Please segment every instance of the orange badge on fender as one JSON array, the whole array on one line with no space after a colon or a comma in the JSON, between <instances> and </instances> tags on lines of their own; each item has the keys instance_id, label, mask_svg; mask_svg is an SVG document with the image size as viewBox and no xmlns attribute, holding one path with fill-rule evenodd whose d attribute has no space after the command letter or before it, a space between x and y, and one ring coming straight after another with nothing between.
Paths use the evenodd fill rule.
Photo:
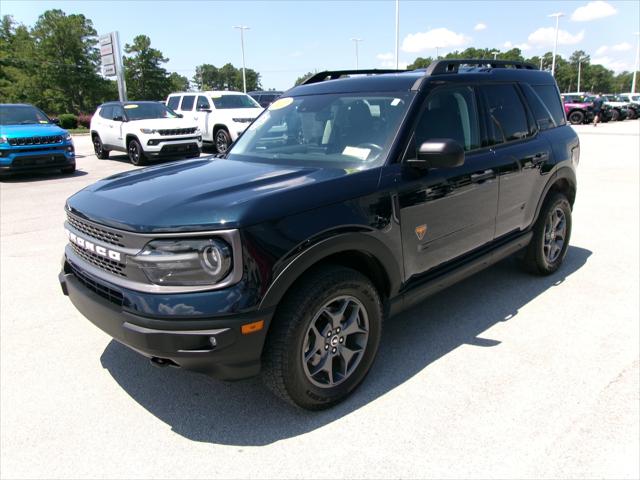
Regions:
<instances>
[{"instance_id":1,"label":"orange badge on fender","mask_svg":"<svg viewBox=\"0 0 640 480\"><path fill-rule=\"evenodd\" d=\"M426 224L422 224L424 225L417 226L415 229L415 232L419 240L422 240L426 234L427 228Z\"/></svg>"}]
</instances>

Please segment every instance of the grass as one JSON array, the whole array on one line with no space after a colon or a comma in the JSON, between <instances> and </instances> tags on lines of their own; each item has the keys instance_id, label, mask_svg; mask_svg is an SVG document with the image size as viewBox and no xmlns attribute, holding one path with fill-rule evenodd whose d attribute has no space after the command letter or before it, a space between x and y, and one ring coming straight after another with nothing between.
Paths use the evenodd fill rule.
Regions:
<instances>
[{"instance_id":1,"label":"grass","mask_svg":"<svg viewBox=\"0 0 640 480\"><path fill-rule=\"evenodd\" d=\"M67 129L68 132L73 135L74 134L88 134L90 130L84 127L78 127L80 128L71 129Z\"/></svg>"}]
</instances>

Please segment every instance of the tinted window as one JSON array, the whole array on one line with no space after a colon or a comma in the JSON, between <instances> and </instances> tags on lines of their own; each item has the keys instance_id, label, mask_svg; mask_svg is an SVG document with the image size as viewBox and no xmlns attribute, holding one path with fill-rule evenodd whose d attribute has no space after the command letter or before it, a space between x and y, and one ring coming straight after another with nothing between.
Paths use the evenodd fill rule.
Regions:
<instances>
[{"instance_id":1,"label":"tinted window","mask_svg":"<svg viewBox=\"0 0 640 480\"><path fill-rule=\"evenodd\" d=\"M113 107L109 105L108 106L104 106L101 108L99 113L100 117L111 120L113 117Z\"/></svg>"},{"instance_id":2,"label":"tinted window","mask_svg":"<svg viewBox=\"0 0 640 480\"><path fill-rule=\"evenodd\" d=\"M532 87L551 114L554 120L557 125L562 125L566 123L564 109L559 98L558 89L553 85L534 85Z\"/></svg>"},{"instance_id":3,"label":"tinted window","mask_svg":"<svg viewBox=\"0 0 640 480\"><path fill-rule=\"evenodd\" d=\"M129 120L153 119L158 118L177 118L177 114L166 106L160 103L150 102L142 102L140 103L128 103L124 106Z\"/></svg>"},{"instance_id":4,"label":"tinted window","mask_svg":"<svg viewBox=\"0 0 640 480\"><path fill-rule=\"evenodd\" d=\"M115 120L117 116L123 119L124 119L125 115L124 116L124 111L121 105L115 105L111 108L113 108L112 118Z\"/></svg>"},{"instance_id":5,"label":"tinted window","mask_svg":"<svg viewBox=\"0 0 640 480\"><path fill-rule=\"evenodd\" d=\"M208 100L205 96L198 96L196 109L198 110L203 109L210 109L210 104Z\"/></svg>"},{"instance_id":6,"label":"tinted window","mask_svg":"<svg viewBox=\"0 0 640 480\"><path fill-rule=\"evenodd\" d=\"M529 135L529 126L527 120L527 115L524 106L515 86L511 84L505 84L503 85L489 85L482 87L485 95L489 117L489 134L493 144L523 139Z\"/></svg>"},{"instance_id":7,"label":"tinted window","mask_svg":"<svg viewBox=\"0 0 640 480\"><path fill-rule=\"evenodd\" d=\"M178 108L180 100L180 96L171 96L168 101L167 106L172 109L174 110Z\"/></svg>"},{"instance_id":8,"label":"tinted window","mask_svg":"<svg viewBox=\"0 0 640 480\"><path fill-rule=\"evenodd\" d=\"M181 110L186 111L190 111L193 109L195 96L193 95L185 95L182 100L181 106Z\"/></svg>"},{"instance_id":9,"label":"tinted window","mask_svg":"<svg viewBox=\"0 0 640 480\"><path fill-rule=\"evenodd\" d=\"M39 124L46 124L50 123L48 118L41 110L29 105L0 105L0 125L16 125Z\"/></svg>"},{"instance_id":10,"label":"tinted window","mask_svg":"<svg viewBox=\"0 0 640 480\"><path fill-rule=\"evenodd\" d=\"M217 98L213 98L213 102L216 109L224 109L247 108L259 108L260 106L255 100L248 95L241 94L239 95L222 95Z\"/></svg>"},{"instance_id":11,"label":"tinted window","mask_svg":"<svg viewBox=\"0 0 640 480\"><path fill-rule=\"evenodd\" d=\"M556 123L552 115L538 95L528 84L522 84L523 92L533 114L535 122L540 130L544 130L555 127Z\"/></svg>"},{"instance_id":12,"label":"tinted window","mask_svg":"<svg viewBox=\"0 0 640 480\"><path fill-rule=\"evenodd\" d=\"M450 138L462 145L466 151L480 147L480 139L478 123L478 117L474 93L472 87L457 87L436 91L427 98L425 108L416 128L416 148L429 139L440 138Z\"/></svg>"}]
</instances>

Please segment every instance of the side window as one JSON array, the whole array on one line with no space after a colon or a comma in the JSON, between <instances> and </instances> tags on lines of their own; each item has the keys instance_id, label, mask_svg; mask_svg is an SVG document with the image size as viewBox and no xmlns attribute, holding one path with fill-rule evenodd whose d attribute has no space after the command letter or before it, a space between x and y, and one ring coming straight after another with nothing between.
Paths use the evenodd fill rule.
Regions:
<instances>
[{"instance_id":1,"label":"side window","mask_svg":"<svg viewBox=\"0 0 640 480\"><path fill-rule=\"evenodd\" d=\"M180 100L180 96L171 96L168 101L167 104L167 106L173 110L176 110L178 107Z\"/></svg>"},{"instance_id":2,"label":"side window","mask_svg":"<svg viewBox=\"0 0 640 480\"><path fill-rule=\"evenodd\" d=\"M487 104L488 113L489 133L493 144L512 141L525 138L530 134L530 130L527 120L527 114L519 94L514 84L502 84L500 85L487 85L483 87Z\"/></svg>"},{"instance_id":3,"label":"side window","mask_svg":"<svg viewBox=\"0 0 640 480\"><path fill-rule=\"evenodd\" d=\"M103 118L111 120L113 117L113 107L110 105L106 105L108 106L103 106L100 110L99 116Z\"/></svg>"},{"instance_id":4,"label":"side window","mask_svg":"<svg viewBox=\"0 0 640 480\"><path fill-rule=\"evenodd\" d=\"M120 117L120 118L124 119L125 117L124 109L121 106L117 105L115 106L113 106L113 111L112 118L115 120L116 117Z\"/></svg>"},{"instance_id":5,"label":"side window","mask_svg":"<svg viewBox=\"0 0 640 480\"><path fill-rule=\"evenodd\" d=\"M180 109L183 111L190 111L193 109L195 96L193 95L185 95L182 99L182 101Z\"/></svg>"},{"instance_id":6,"label":"side window","mask_svg":"<svg viewBox=\"0 0 640 480\"><path fill-rule=\"evenodd\" d=\"M558 89L553 85L533 85L532 88L543 102L551 114L554 120L557 125L562 125L566 124L565 114L564 109L559 99Z\"/></svg>"},{"instance_id":7,"label":"side window","mask_svg":"<svg viewBox=\"0 0 640 480\"><path fill-rule=\"evenodd\" d=\"M208 100L205 96L198 96L197 100L196 109L197 110L206 109L210 109L210 104Z\"/></svg>"},{"instance_id":8,"label":"side window","mask_svg":"<svg viewBox=\"0 0 640 480\"><path fill-rule=\"evenodd\" d=\"M462 145L466 152L480 147L480 138L478 122L478 116L473 87L456 87L436 90L426 100L424 109L416 128L415 135L417 149L423 142L437 138L450 138Z\"/></svg>"},{"instance_id":9,"label":"side window","mask_svg":"<svg viewBox=\"0 0 640 480\"><path fill-rule=\"evenodd\" d=\"M551 113L535 91L527 84L521 84L524 95L533 113L535 122L540 130L544 130L556 127L557 125Z\"/></svg>"}]
</instances>

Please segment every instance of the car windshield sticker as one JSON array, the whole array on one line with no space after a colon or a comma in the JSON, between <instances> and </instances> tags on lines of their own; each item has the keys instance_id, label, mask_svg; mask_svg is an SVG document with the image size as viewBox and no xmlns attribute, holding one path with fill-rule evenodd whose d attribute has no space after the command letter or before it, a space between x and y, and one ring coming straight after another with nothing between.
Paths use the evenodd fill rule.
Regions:
<instances>
[{"instance_id":1,"label":"car windshield sticker","mask_svg":"<svg viewBox=\"0 0 640 480\"><path fill-rule=\"evenodd\" d=\"M361 148L348 146L344 148L342 154L345 155L355 157L361 160L366 160L370 154L371 150L366 148Z\"/></svg>"},{"instance_id":2,"label":"car windshield sticker","mask_svg":"<svg viewBox=\"0 0 640 480\"><path fill-rule=\"evenodd\" d=\"M287 98L282 98L277 100L274 102L269 106L269 110L276 110L284 108L291 104L293 102L293 98L289 97L285 97Z\"/></svg>"},{"instance_id":3,"label":"car windshield sticker","mask_svg":"<svg viewBox=\"0 0 640 480\"><path fill-rule=\"evenodd\" d=\"M391 103L391 106L396 106L400 104L401 103L401 99L397 98L394 98Z\"/></svg>"},{"instance_id":4,"label":"car windshield sticker","mask_svg":"<svg viewBox=\"0 0 640 480\"><path fill-rule=\"evenodd\" d=\"M138 105L136 104L129 104L124 106L124 109L133 109L138 108Z\"/></svg>"}]
</instances>

